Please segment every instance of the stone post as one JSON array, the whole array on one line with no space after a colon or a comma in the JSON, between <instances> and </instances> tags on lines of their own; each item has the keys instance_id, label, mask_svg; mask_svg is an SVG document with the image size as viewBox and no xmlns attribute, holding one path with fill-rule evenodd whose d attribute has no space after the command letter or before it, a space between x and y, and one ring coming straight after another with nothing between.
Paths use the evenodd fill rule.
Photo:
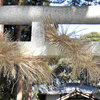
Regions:
<instances>
[{"instance_id":1,"label":"stone post","mask_svg":"<svg viewBox=\"0 0 100 100\"><path fill-rule=\"evenodd\" d=\"M32 22L32 29L31 38L31 42L33 47L31 48L35 49L33 48L37 49L34 51L34 55L47 55L47 49L45 48L47 48L45 40L45 35L42 22Z\"/></svg>"}]
</instances>

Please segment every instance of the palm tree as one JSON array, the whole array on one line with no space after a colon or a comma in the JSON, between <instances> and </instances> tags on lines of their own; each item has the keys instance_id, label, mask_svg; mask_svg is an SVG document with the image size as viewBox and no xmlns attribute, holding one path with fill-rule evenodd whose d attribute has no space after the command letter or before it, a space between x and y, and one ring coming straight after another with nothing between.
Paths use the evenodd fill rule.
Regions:
<instances>
[{"instance_id":1,"label":"palm tree","mask_svg":"<svg viewBox=\"0 0 100 100\"><path fill-rule=\"evenodd\" d=\"M92 49L91 45L92 47L91 43L87 42L88 41L83 41L79 39L71 38L70 37L65 34L67 33L58 34L62 32L58 32L58 30L56 28L57 25L55 23L53 19L50 19L48 18L44 20L44 27L46 39L48 41L52 44L54 44L58 45L58 49L59 49L61 53L60 53L61 55L59 56L64 57L69 59L70 58L73 65L73 70L72 75L75 80L75 78L77 74L80 78L80 73L85 69L87 70L91 79L91 81L94 81L99 79L100 77L100 59L96 58L98 59L94 59L93 55L92 54ZM52 23L52 27L51 25Z\"/></svg>"},{"instance_id":2,"label":"palm tree","mask_svg":"<svg viewBox=\"0 0 100 100\"><path fill-rule=\"evenodd\" d=\"M26 57L25 58L24 53L26 52L22 53L20 51L21 46L17 43L19 42L11 42L9 41L9 37L6 35L2 36L4 37L0 37L0 71L4 66L4 75L6 72L7 76L12 75L12 76L17 73L16 70L16 69L18 65L18 70L20 70L17 76L18 76L19 79L21 75L21 77L24 81L24 76L28 78L28 81L29 79L31 83L32 82L36 83L37 81L40 82L45 80L49 81L51 79L50 75L50 71L49 73L48 69L45 64L45 60L44 58L32 56ZM23 81L19 81L21 85L21 83ZM20 100L23 98L18 99Z\"/></svg>"}]
</instances>

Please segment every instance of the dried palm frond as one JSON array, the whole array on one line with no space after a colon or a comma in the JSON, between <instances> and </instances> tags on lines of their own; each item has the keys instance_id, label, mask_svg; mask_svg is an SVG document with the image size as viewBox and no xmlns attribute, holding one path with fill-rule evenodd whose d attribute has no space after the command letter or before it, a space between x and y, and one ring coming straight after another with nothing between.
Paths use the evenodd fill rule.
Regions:
<instances>
[{"instance_id":1,"label":"dried palm frond","mask_svg":"<svg viewBox=\"0 0 100 100\"><path fill-rule=\"evenodd\" d=\"M39 57L25 58L20 57L19 61L17 62L19 63L16 62L20 69L21 69L21 73L27 77L27 79L28 77L30 81L37 82L46 81L50 81L51 79L51 74L50 76L51 73L45 63L45 59Z\"/></svg>"},{"instance_id":2,"label":"dried palm frond","mask_svg":"<svg viewBox=\"0 0 100 100\"><path fill-rule=\"evenodd\" d=\"M16 50L18 53L18 49L16 48L17 46L18 45L14 42L12 42L8 41L8 35L7 34L2 37L0 37L0 72L3 66L4 68L5 73L6 75L9 70L9 74L13 68L14 70L14 60L17 56Z\"/></svg>"},{"instance_id":3,"label":"dried palm frond","mask_svg":"<svg viewBox=\"0 0 100 100\"><path fill-rule=\"evenodd\" d=\"M79 39L71 38L65 34L63 33L59 35L60 31L59 33L55 26L53 20L51 22L49 18L48 18L44 20L44 27L46 40L50 42L51 44L55 44L59 46L57 47L60 51L62 56L68 58L70 58L72 63L73 63L73 77L75 78L76 75L80 75L81 71L81 70L86 69L87 69L89 73L92 80L95 78L100 78L100 73L99 75L100 68L100 59L98 59L94 60L92 54L92 47L91 43L87 42L88 41L83 41ZM97 63L98 61L99 63Z\"/></svg>"},{"instance_id":4,"label":"dried palm frond","mask_svg":"<svg viewBox=\"0 0 100 100\"><path fill-rule=\"evenodd\" d=\"M19 46L18 42L10 42L8 36L9 35L4 35L4 37L0 37L0 72L1 70L4 66L4 74L8 75L12 75L17 73L16 70L16 65L18 66L17 69L21 70L20 71L20 75L24 76L24 75L28 78L30 79L28 80L34 81L32 82L47 80L48 82L51 78L50 74L51 74L48 69L46 65L45 64L44 58L43 60L41 57L34 57L34 56L30 58L31 57L27 57L27 59L22 53L21 51L20 53L20 44ZM14 71L16 72L13 72Z\"/></svg>"}]
</instances>

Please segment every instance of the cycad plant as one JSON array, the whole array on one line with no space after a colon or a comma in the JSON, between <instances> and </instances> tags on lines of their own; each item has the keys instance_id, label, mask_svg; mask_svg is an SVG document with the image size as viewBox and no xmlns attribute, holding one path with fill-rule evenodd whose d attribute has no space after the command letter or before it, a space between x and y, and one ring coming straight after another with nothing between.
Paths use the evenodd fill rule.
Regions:
<instances>
[{"instance_id":1,"label":"cycad plant","mask_svg":"<svg viewBox=\"0 0 100 100\"><path fill-rule=\"evenodd\" d=\"M21 72L21 75L24 76L24 75L28 78L33 82L34 82L39 79L40 81L45 79L48 80L49 80L50 76L49 77L50 73L48 70L48 69L45 64L45 59L40 57L32 56L26 57L22 54L26 52L21 53L23 52L20 52L21 45L18 44L18 42L11 42L7 35L2 36L4 37L0 37L0 68L1 70L3 66L4 68L5 73L8 72L9 72L10 75L12 73L13 75L13 70L14 72L16 68L16 64L18 66Z\"/></svg>"},{"instance_id":2,"label":"cycad plant","mask_svg":"<svg viewBox=\"0 0 100 100\"><path fill-rule=\"evenodd\" d=\"M6 34L2 37L0 37L0 71L1 71L3 67L4 72L4 75L10 76L16 76L17 74L17 78L21 76L24 80L24 77L29 78L27 79L31 82L35 82L33 83L37 82L50 81L51 79L51 73L47 66L45 64L45 58L38 57L34 56L30 56L29 54L29 57L24 56L25 51L23 47L23 52L20 52L21 44L20 46L18 42L11 42L11 39L10 39L8 34ZM12 77L14 78L16 77Z\"/></svg>"},{"instance_id":3,"label":"cycad plant","mask_svg":"<svg viewBox=\"0 0 100 100\"><path fill-rule=\"evenodd\" d=\"M80 75L82 71L82 70L87 69L88 72L92 81L100 79L100 59L93 59L92 50L92 44L89 42L80 40L80 39L75 38L71 38L67 35L66 34L66 33L58 34L60 33L62 33L58 31L56 27L57 26L52 18L50 19L51 18L46 18L44 21L44 27L46 40L50 42L52 44L56 44L58 49L59 49L61 53L60 53L61 55L59 56L64 57L69 59L70 58L73 65L73 70L72 74L74 79L78 74L78 77L80 77Z\"/></svg>"}]
</instances>

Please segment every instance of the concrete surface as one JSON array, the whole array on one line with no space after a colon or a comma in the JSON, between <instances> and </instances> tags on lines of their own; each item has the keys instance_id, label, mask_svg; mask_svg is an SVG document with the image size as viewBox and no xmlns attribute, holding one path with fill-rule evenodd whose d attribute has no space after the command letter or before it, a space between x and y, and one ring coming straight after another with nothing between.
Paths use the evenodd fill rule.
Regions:
<instances>
[{"instance_id":1,"label":"concrete surface","mask_svg":"<svg viewBox=\"0 0 100 100\"><path fill-rule=\"evenodd\" d=\"M100 6L91 6L79 7L71 6L73 7L65 6L63 7L59 6L55 7L57 6L0 6L0 24L11 25L30 25L32 22L33 21L35 22L44 20L44 18L49 17L51 15L54 20L58 23L67 24L65 23L81 24L100 24L100 10L99 12ZM61 19L61 22L58 20Z\"/></svg>"},{"instance_id":2,"label":"concrete surface","mask_svg":"<svg viewBox=\"0 0 100 100\"><path fill-rule=\"evenodd\" d=\"M23 48L25 48L25 52L26 50L25 55L26 56L27 56L31 54L37 56L45 56L52 57L56 57L61 54L61 53L57 47L56 45L51 45L47 42L46 41L43 45L39 46L40 45L36 46L33 42L20 42L19 42L21 46L22 44L21 52L23 52ZM92 42L93 45L92 46L93 49L92 52L94 56L100 56L100 42Z\"/></svg>"}]
</instances>

